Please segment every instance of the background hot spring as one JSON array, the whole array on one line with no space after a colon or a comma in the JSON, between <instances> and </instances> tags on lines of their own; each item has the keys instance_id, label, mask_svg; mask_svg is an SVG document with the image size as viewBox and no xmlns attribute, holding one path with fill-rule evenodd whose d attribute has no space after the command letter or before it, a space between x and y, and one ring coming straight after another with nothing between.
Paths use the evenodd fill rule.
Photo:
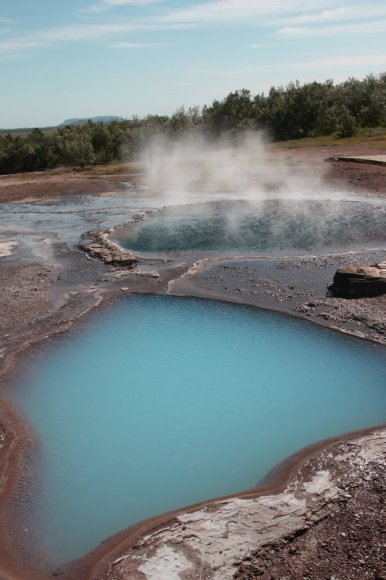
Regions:
<instances>
[{"instance_id":1,"label":"background hot spring","mask_svg":"<svg viewBox=\"0 0 386 580\"><path fill-rule=\"evenodd\" d=\"M261 200L247 201L220 201L172 206L150 213L143 221L120 226L113 232L113 240L123 247L139 253L153 252L196 251L237 253L314 251L333 249L340 250L385 240L386 224L386 214L382 202L363 198L341 199L323 199L315 197L300 199L284 197L275 199L266 198Z\"/></svg>"}]
</instances>

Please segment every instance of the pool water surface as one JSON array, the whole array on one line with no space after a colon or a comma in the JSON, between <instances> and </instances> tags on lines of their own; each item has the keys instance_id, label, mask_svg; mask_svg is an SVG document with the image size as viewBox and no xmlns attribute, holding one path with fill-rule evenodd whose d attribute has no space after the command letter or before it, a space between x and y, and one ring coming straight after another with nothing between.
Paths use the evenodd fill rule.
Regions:
<instances>
[{"instance_id":1,"label":"pool water surface","mask_svg":"<svg viewBox=\"0 0 386 580\"><path fill-rule=\"evenodd\" d=\"M140 223L117 229L114 239L121 246L136 252L175 252L200 250L231 253L304 252L314 251L318 253L334 249L346 249L370 243L378 243L385 240L386 222L386 211L381 201L362 198L350 199L325 199L312 196L308 199L283 197L274 199L268 196L264 199L250 201L242 200L224 201L168 207L152 213L149 217Z\"/></svg>"},{"instance_id":2,"label":"pool water surface","mask_svg":"<svg viewBox=\"0 0 386 580\"><path fill-rule=\"evenodd\" d=\"M64 562L90 550L106 537L142 519L209 498L241 491L254 486L278 462L304 446L330 436L383 423L386 419L386 358L383 349L299 321L249 308L211 301L153 296L130 296L95 314L68 335L52 343L26 365L8 395L34 428L39 438L40 494L35 500L36 517L48 548L57 562Z\"/></svg>"}]
</instances>

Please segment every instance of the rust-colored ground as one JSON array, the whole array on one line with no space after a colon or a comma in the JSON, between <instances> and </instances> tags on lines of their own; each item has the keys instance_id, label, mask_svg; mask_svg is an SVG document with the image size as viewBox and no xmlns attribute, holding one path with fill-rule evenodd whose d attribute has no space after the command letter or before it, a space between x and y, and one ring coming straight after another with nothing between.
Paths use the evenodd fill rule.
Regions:
<instances>
[{"instance_id":1,"label":"rust-colored ground","mask_svg":"<svg viewBox=\"0 0 386 580\"><path fill-rule=\"evenodd\" d=\"M82 170L78 168L65 168L33 173L16 174L7 176L0 176L0 202L19 202L29 200L55 198L62 196L88 194L108 194L112 192L125 191L125 182L136 180L139 176L139 164L114 164L107 166L99 166ZM329 158L333 159L342 156L384 155L384 150L378 149L374 143L364 143L359 145L347 146L335 146L307 147L281 150L280 148L268 149L268 154L276 158L280 157L306 163L323 169L327 182L341 185L345 188L357 192L365 191L382 195L386 195L386 167L376 165L334 161L324 161Z\"/></svg>"}]
</instances>

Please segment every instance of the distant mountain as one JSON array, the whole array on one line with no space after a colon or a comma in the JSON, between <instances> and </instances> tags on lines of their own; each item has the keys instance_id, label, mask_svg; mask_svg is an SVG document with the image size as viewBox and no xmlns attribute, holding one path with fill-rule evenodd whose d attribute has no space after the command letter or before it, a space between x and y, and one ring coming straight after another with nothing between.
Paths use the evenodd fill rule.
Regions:
<instances>
[{"instance_id":1,"label":"distant mountain","mask_svg":"<svg viewBox=\"0 0 386 580\"><path fill-rule=\"evenodd\" d=\"M60 126L77 125L81 125L85 124L89 121L96 123L109 123L115 121L121 121L123 117L115 116L98 116L94 117L76 118L66 119Z\"/></svg>"}]
</instances>

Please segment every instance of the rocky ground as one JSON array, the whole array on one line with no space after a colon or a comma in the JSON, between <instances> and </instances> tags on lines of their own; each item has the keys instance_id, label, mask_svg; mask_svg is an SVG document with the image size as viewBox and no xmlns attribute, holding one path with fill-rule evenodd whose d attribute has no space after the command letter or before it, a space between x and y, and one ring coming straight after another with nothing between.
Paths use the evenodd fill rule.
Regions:
<instances>
[{"instance_id":1,"label":"rocky ground","mask_svg":"<svg viewBox=\"0 0 386 580\"><path fill-rule=\"evenodd\" d=\"M172 295L182 295L186 293L200 297L210 296L216 298L260 307L297 316L359 337L373 340L384 344L386 340L386 319L385 314L386 296L345 300L331 296L327 290L337 268L344 264L363 263L373 263L381 260L386 255L383 250L316 257L291 257L276 259L268 259L201 260L177 280L170 282L168 293Z\"/></svg>"},{"instance_id":2,"label":"rocky ground","mask_svg":"<svg viewBox=\"0 0 386 580\"><path fill-rule=\"evenodd\" d=\"M155 523L146 524L133 544L132 531L118 540L124 542L118 551L114 540L70 570L59 570L54 573L67 578L155 579L194 578L318 578L386 578L384 529L385 473L384 453L386 446L384 433L350 443L340 443L310 458L295 478L293 470L286 487L268 501L267 494L258 499L233 499L204 511L205 516L181 515L166 528L167 543L159 543L160 536L151 532ZM318 257L282 257L277 259L201 260L195 265L187 260L144 262L138 264L106 263L53 235L44 233L44 253L32 256L24 240L24 248L15 246L17 223L11 239L4 231L0 247L0 374L3 382L8 382L9 373L18 363L23 347L68 329L88 310L122 293L151 292L211 297L275 310L382 343L386 342L385 296L348 300L325 295L336 269L344 264L373 263L386 259L383 249ZM136 182L136 168L120 168L121 173L109 175L95 171L81 172L70 169L0 178L0 203L60 202L65 207L69 199L84 193L107 195L126 190L128 181ZM288 151L294 162L312 164L317 171L322 168L327 182L360 194L386 196L386 167L334 161L326 163L324 158L341 154L353 154L361 151L316 149ZM8 488L5 484L13 466L19 465L20 456L4 406L0 415L0 456L5 457L0 498L4 502ZM3 509L0 516L0 533L3 558L0 567L0 577L14 577L14 543L6 541L13 515ZM215 527L214 517L226 517L218 524L217 539L201 535L203 528ZM42 572L34 574L18 568L18 578L43 578ZM230 549L234 542L241 548L237 555ZM162 566L166 561L171 567L161 574ZM215 561L209 560L217 549Z\"/></svg>"}]
</instances>

